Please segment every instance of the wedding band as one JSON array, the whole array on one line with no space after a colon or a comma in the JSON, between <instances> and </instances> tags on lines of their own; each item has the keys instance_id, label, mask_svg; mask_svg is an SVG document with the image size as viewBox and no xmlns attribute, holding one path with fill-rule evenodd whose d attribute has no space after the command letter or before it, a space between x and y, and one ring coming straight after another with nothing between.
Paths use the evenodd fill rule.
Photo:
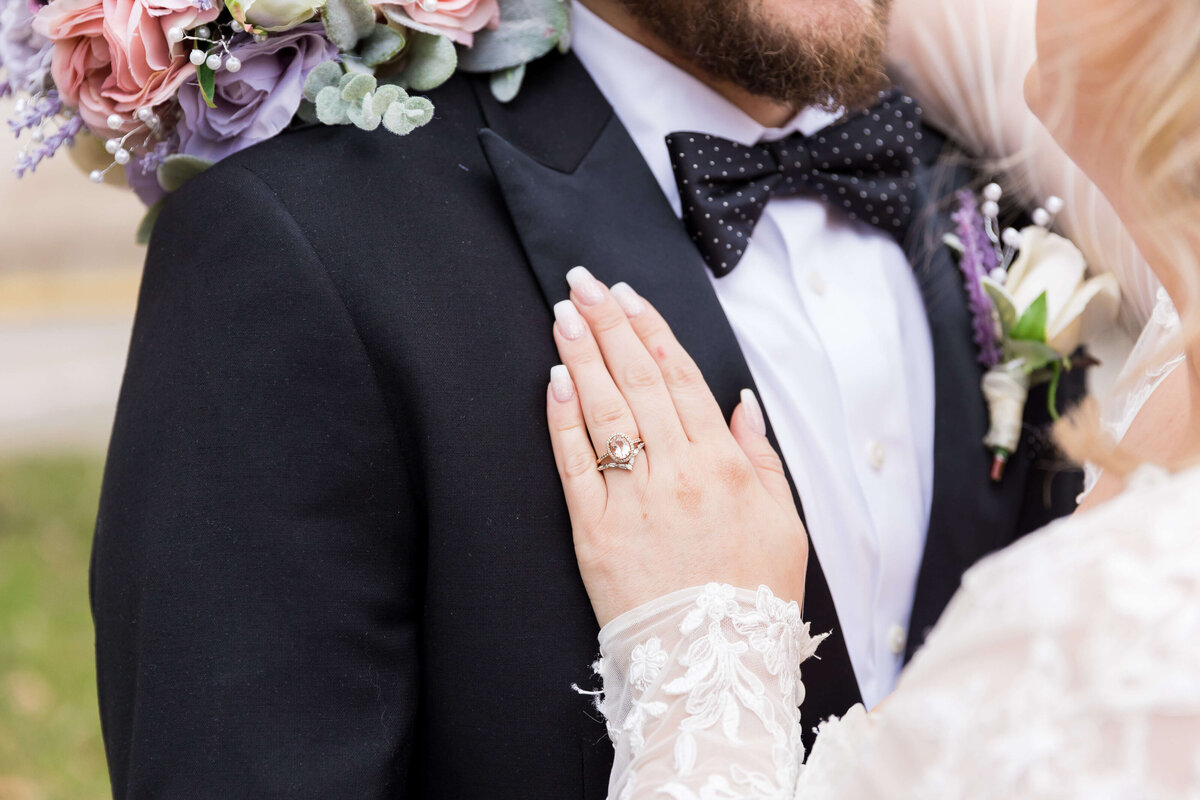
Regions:
<instances>
[{"instance_id":1,"label":"wedding band","mask_svg":"<svg viewBox=\"0 0 1200 800\"><path fill-rule=\"evenodd\" d=\"M597 459L596 464L599 471L616 468L628 471L633 470L635 458L644 448L644 442L639 438L631 438L622 433L614 433L608 440L606 453Z\"/></svg>"}]
</instances>

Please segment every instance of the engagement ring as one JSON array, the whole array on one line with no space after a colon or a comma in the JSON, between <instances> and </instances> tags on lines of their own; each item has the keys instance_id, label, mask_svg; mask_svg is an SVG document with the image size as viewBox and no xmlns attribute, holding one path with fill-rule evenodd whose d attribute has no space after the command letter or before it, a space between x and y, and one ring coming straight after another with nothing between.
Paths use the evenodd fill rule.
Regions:
<instances>
[{"instance_id":1,"label":"engagement ring","mask_svg":"<svg viewBox=\"0 0 1200 800\"><path fill-rule=\"evenodd\" d=\"M632 438L620 433L615 433L608 440L606 453L597 459L597 470L602 471L614 468L630 471L633 469L635 457L644 449L644 444L640 438Z\"/></svg>"}]
</instances>

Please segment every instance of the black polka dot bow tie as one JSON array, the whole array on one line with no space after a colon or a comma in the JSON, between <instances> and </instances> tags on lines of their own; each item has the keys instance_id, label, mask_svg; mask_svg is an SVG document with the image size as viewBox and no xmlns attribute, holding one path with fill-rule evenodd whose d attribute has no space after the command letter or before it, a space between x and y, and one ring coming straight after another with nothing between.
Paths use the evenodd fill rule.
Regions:
<instances>
[{"instance_id":1,"label":"black polka dot bow tie","mask_svg":"<svg viewBox=\"0 0 1200 800\"><path fill-rule=\"evenodd\" d=\"M919 106L896 89L881 95L878 104L807 137L797 133L784 139L747 146L705 134L685 132L670 134L666 139L681 197L684 223L709 267L718 277L728 274L739 261L770 197L812 193L851 218L870 224L904 242L913 214L913 170L919 163L915 146L921 139Z\"/></svg>"}]
</instances>

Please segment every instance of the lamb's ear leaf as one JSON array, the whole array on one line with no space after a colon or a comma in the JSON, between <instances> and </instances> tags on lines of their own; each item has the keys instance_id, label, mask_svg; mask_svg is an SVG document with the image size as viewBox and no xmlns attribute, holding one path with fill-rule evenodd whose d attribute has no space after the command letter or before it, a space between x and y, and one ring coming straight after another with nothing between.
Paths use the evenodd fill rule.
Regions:
<instances>
[{"instance_id":1,"label":"lamb's ear leaf","mask_svg":"<svg viewBox=\"0 0 1200 800\"><path fill-rule=\"evenodd\" d=\"M325 87L338 85L343 75L342 67L337 61L329 60L316 65L310 72L305 82L303 93L304 98L315 105L317 94Z\"/></svg>"},{"instance_id":2,"label":"lamb's ear leaf","mask_svg":"<svg viewBox=\"0 0 1200 800\"><path fill-rule=\"evenodd\" d=\"M358 54L365 66L376 67L391 60L400 54L406 43L405 36L399 31L387 25L376 24L368 36L359 42Z\"/></svg>"},{"instance_id":3,"label":"lamb's ear leaf","mask_svg":"<svg viewBox=\"0 0 1200 800\"><path fill-rule=\"evenodd\" d=\"M175 191L188 181L211 166L214 162L210 160L194 156L181 154L174 154L165 157L158 167L156 174L158 182L164 191L171 192Z\"/></svg>"},{"instance_id":4,"label":"lamb's ear leaf","mask_svg":"<svg viewBox=\"0 0 1200 800\"><path fill-rule=\"evenodd\" d=\"M165 198L157 201L148 207L138 226L136 233L136 243L140 245L146 245L150 238L154 226L164 204Z\"/></svg>"},{"instance_id":5,"label":"lamb's ear leaf","mask_svg":"<svg viewBox=\"0 0 1200 800\"><path fill-rule=\"evenodd\" d=\"M506 0L500 7L501 18L498 26L491 30L482 30L475 33L472 47L459 47L459 68L468 72L489 73L509 68L537 59L556 47L569 28L569 4L558 0Z\"/></svg>"},{"instance_id":6,"label":"lamb's ear leaf","mask_svg":"<svg viewBox=\"0 0 1200 800\"><path fill-rule=\"evenodd\" d=\"M326 32L330 40L343 52L353 50L359 41L370 34L375 24L375 10L367 0L327 0L321 12Z\"/></svg>"},{"instance_id":7,"label":"lamb's ear leaf","mask_svg":"<svg viewBox=\"0 0 1200 800\"><path fill-rule=\"evenodd\" d=\"M409 60L402 71L386 80L402 87L418 91L430 91L445 82L456 70L458 62L458 53L452 42L444 36L418 32L411 35L406 54Z\"/></svg>"},{"instance_id":8,"label":"lamb's ear leaf","mask_svg":"<svg viewBox=\"0 0 1200 800\"><path fill-rule=\"evenodd\" d=\"M514 67L492 73L490 77L490 89L496 100L502 103L507 103L514 99L518 93L526 71L526 64L521 64Z\"/></svg>"}]
</instances>

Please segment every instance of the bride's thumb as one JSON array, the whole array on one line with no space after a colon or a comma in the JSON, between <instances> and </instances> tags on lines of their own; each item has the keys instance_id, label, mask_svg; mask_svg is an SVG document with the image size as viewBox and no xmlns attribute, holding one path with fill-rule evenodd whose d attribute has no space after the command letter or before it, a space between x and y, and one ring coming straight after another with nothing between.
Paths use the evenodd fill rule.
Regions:
<instances>
[{"instance_id":1,"label":"bride's thumb","mask_svg":"<svg viewBox=\"0 0 1200 800\"><path fill-rule=\"evenodd\" d=\"M731 433L751 462L760 481L782 507L794 507L794 502L782 461L766 436L766 428L764 415L755 393L748 388L741 391L741 401L734 411L730 423Z\"/></svg>"}]
</instances>

